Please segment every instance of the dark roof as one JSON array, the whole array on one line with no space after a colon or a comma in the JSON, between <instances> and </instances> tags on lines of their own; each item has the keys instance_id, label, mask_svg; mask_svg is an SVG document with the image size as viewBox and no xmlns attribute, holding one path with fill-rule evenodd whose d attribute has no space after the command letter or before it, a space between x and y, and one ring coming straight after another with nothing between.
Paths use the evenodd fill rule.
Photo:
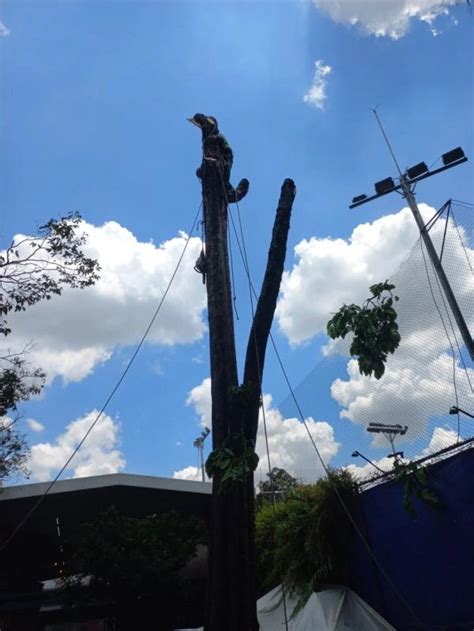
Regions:
<instances>
[{"instance_id":1,"label":"dark roof","mask_svg":"<svg viewBox=\"0 0 474 631\"><path fill-rule=\"evenodd\" d=\"M24 586L25 582L32 583L57 576L57 569L53 564L58 558L60 543L66 541L77 529L80 524L91 520L111 506L130 516L141 517L170 510L207 516L209 512L212 485L208 483L119 473L60 481L56 483L23 527L0 555L0 590L15 584ZM7 487L0 490L0 542L7 538L49 486L47 482ZM59 522L61 539L58 535L57 518Z\"/></svg>"}]
</instances>

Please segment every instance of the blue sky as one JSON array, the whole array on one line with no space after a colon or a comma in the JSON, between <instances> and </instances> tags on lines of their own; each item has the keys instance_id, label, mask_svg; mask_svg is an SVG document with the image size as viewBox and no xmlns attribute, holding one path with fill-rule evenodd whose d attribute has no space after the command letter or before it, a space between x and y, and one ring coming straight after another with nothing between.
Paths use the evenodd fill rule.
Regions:
<instances>
[{"instance_id":1,"label":"blue sky","mask_svg":"<svg viewBox=\"0 0 474 631\"><path fill-rule=\"evenodd\" d=\"M327 2L121 2L119 1L2 2L1 54L1 163L2 211L0 219L0 246L3 248L15 233L30 234L49 217L79 209L87 223L99 229L106 222L117 222L143 245L176 239L180 230L188 230L200 200L200 184L193 174L200 161L200 134L184 120L198 110L215 115L234 150L233 180L250 179L251 191L241 207L250 262L256 285L260 281L279 191L284 177L293 177L298 189L289 242L286 270L298 263L293 247L313 236L315 248L327 245L328 256L322 264L339 260L336 247L327 238L347 240L358 225L398 213L404 205L396 195L351 212L347 206L354 195L371 191L372 183L396 172L370 109L377 106L403 167L425 159L431 165L444 152L461 144L469 157L474 156L473 18L465 7L447 3L448 14L441 14L439 0L419 0L420 11L411 18L399 21L407 2L390 0L389 18L369 0L352 1L351 12L359 11L359 24L343 22L353 16L341 0L339 15L327 9ZM129 472L168 476L197 462L192 442L199 432L199 420L193 405L185 405L189 392L209 376L207 335L200 336L195 320L192 326L183 321L182 338L196 326L195 342L147 344L106 412L121 427L110 439ZM47 387L42 398L23 405L24 418L34 418L45 426L41 433L28 432L30 444L49 444L60 460L57 439L69 423L100 407L130 356L138 332L127 337L127 322L133 320L136 331L145 329L159 294L146 295L146 282L138 300L126 294L111 303L90 301L86 291L81 298L73 340L64 331L61 349L72 357L86 337L94 318L119 322L107 344L109 359L95 362L86 376L64 379L64 369ZM348 452L363 446L376 458L384 453L370 448L362 424L338 417L340 407L328 390L336 376L347 378L347 358L335 360L317 383L318 404L307 414L333 427L332 465L347 463ZM295 340L295 328L286 330L275 323L274 332L292 382L299 385L322 358L321 346L327 342L320 326L309 326L307 337ZM449 197L474 201L471 162L419 185L418 200L436 208ZM70 321L62 299L17 321L23 337L38 334L40 350L57 353L54 326L64 329ZM236 260L236 290L240 320L235 324L241 360L249 326L249 301L242 266ZM338 276L329 273L320 294L296 297L288 288L290 305L301 303L298 314L289 314L298 327L298 318L313 316L311 302L326 304L326 290L331 294ZM274 407L288 397L276 360L269 350L264 392L271 393ZM386 260L387 275L402 259L417 235L406 227L403 243L390 241L390 227L383 232L393 250ZM314 82L316 60L331 67L324 79L322 108L303 100ZM275 445L276 463L296 462L297 452L278 461L293 428ZM360 288L341 294L341 301L360 299ZM342 259L339 271L351 285L349 270ZM420 429L419 451L431 437ZM189 273L189 283L201 283Z\"/></svg>"}]
</instances>

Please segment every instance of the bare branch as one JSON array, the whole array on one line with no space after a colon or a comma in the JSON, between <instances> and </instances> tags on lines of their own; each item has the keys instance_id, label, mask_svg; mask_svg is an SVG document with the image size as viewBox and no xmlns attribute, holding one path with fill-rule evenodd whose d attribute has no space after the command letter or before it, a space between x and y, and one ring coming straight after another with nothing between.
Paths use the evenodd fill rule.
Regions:
<instances>
[{"instance_id":1,"label":"bare branch","mask_svg":"<svg viewBox=\"0 0 474 631\"><path fill-rule=\"evenodd\" d=\"M258 402L261 392L261 378L264 366L266 348L275 310L283 272L292 207L296 192L295 183L290 179L286 179L283 183L273 229L272 239L269 250L267 265L262 287L250 333L247 348L244 373L244 384L251 388L253 400L257 399L257 405L253 404L248 406L250 418L246 422L246 436L255 442L257 432L259 407Z\"/></svg>"}]
</instances>

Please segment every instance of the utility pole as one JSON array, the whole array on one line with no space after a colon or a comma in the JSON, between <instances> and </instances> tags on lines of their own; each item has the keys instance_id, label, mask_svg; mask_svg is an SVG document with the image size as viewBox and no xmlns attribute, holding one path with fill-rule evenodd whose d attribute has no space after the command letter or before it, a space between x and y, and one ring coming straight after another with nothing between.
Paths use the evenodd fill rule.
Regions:
<instances>
[{"instance_id":1,"label":"utility pole","mask_svg":"<svg viewBox=\"0 0 474 631\"><path fill-rule=\"evenodd\" d=\"M261 385L266 347L277 300L284 263L291 210L296 190L292 180L285 180L281 191L262 289L257 305L248 342L242 385L239 387L235 346L227 238L228 224L228 203L239 201L248 191L248 182L243 179L234 190L229 181L233 155L228 143L219 131L215 118L196 113L190 121L201 129L203 145L203 161L197 173L202 183L203 207L206 246L204 267L207 291L210 345L213 454L219 451L228 439L235 437L255 448L261 392ZM257 631L259 627L256 612L256 578L254 484L253 473L225 488L221 486L222 474L217 470L212 477L213 487L209 541L209 580L205 631ZM235 396L239 389L245 393L245 397Z\"/></svg>"},{"instance_id":2,"label":"utility pole","mask_svg":"<svg viewBox=\"0 0 474 631\"><path fill-rule=\"evenodd\" d=\"M427 227L424 222L416 202L414 188L416 183L467 161L467 158L460 146L442 155L443 166L432 171L427 166L424 161L408 169L403 174L376 110L372 110L383 135L399 174L398 184L390 177L375 184L376 194L372 196L360 195L354 198L349 208L354 208L392 192L399 191L406 200L411 210L417 224L428 254L447 299L456 322L463 341L472 360L474 361L474 341L466 323L443 267L432 241Z\"/></svg>"}]
</instances>

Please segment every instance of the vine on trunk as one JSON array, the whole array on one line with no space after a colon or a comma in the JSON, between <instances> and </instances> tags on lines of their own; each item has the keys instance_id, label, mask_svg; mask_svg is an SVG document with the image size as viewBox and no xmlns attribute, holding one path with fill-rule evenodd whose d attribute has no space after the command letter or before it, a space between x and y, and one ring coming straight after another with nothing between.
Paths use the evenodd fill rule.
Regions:
<instances>
[{"instance_id":1,"label":"vine on trunk","mask_svg":"<svg viewBox=\"0 0 474 631\"><path fill-rule=\"evenodd\" d=\"M224 439L222 446L213 450L210 454L205 465L207 475L210 479L216 474L220 474L220 479L219 492L224 492L228 491L230 487L236 483L243 483L250 474L254 472L258 465L259 459L258 455L255 453L253 441L248 440L243 433L230 435L225 441Z\"/></svg>"}]
</instances>

